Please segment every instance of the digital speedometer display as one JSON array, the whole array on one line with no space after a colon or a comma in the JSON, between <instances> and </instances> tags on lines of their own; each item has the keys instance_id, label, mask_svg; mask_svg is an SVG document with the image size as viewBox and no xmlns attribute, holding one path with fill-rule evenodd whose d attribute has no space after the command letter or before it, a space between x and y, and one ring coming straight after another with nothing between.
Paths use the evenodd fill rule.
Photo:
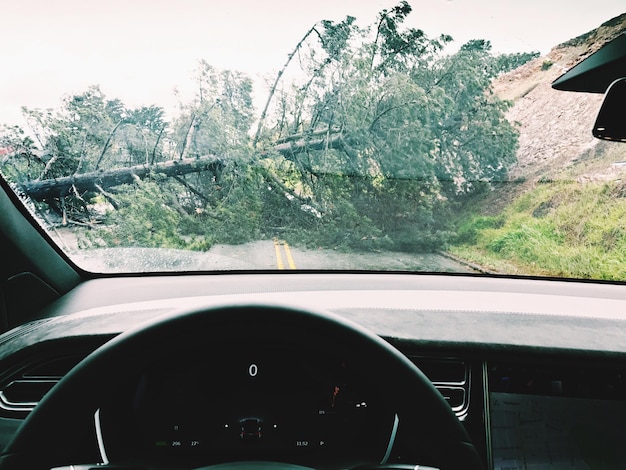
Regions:
<instances>
[{"instance_id":1,"label":"digital speedometer display","mask_svg":"<svg viewBox=\"0 0 626 470\"><path fill-rule=\"evenodd\" d=\"M392 415L384 411L379 389L372 384L364 371L353 370L349 361L340 356L286 346L263 346L256 344L248 344L237 347L212 348L200 355L178 355L160 361L140 376L132 402L134 422L143 449L164 456L237 454L254 458L277 454L325 456L357 449L362 453L383 455L388 441Z\"/></svg>"}]
</instances>

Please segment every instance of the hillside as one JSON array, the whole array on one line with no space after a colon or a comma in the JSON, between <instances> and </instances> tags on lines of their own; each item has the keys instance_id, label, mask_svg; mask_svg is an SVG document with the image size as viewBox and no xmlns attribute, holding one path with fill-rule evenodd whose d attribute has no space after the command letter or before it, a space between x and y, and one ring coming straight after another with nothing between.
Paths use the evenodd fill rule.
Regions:
<instances>
[{"instance_id":1,"label":"hillside","mask_svg":"<svg viewBox=\"0 0 626 470\"><path fill-rule=\"evenodd\" d=\"M507 74L501 76L494 82L494 90L499 97L514 102L506 117L518 127L520 134L520 145L517 156L517 164L510 176L512 180L525 180L531 182L543 178L569 177L595 180L600 179L614 179L621 171L621 166L611 164L626 159L626 146L618 144L610 145L593 138L591 129L603 98L600 94L566 92L555 91L551 87L551 83L570 68L597 50L600 46L626 31L626 13L605 23L595 30L556 46L546 55L538 58ZM620 154L624 157L607 163L603 158L608 152L613 157ZM567 141L563 141L562 135L570 136Z\"/></svg>"},{"instance_id":2,"label":"hillside","mask_svg":"<svg viewBox=\"0 0 626 470\"><path fill-rule=\"evenodd\" d=\"M594 52L605 43L626 31L626 13L605 23L595 30L556 46L548 53L497 79L494 83L495 94L513 103L506 116L520 132L516 163L505 180L488 194L467 205L458 221L457 239L448 250L456 256L474 263L486 270L511 274L617 280L626 281L626 144L593 139L591 130L603 98L602 94L567 92L553 90L550 85L556 78Z\"/></svg>"}]
</instances>

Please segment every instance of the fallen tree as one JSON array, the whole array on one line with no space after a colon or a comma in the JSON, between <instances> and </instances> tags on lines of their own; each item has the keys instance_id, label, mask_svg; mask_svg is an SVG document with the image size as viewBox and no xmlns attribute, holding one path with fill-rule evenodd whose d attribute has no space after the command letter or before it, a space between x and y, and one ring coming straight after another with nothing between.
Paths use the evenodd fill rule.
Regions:
<instances>
[{"instance_id":1,"label":"fallen tree","mask_svg":"<svg viewBox=\"0 0 626 470\"><path fill-rule=\"evenodd\" d=\"M283 142L276 145L271 149L280 154L289 160L293 159L296 155L309 150L320 150L341 148L344 144L342 136L339 132L335 134L329 134L325 136L316 138L303 137L292 140L287 138L281 140Z\"/></svg>"},{"instance_id":2,"label":"fallen tree","mask_svg":"<svg viewBox=\"0 0 626 470\"><path fill-rule=\"evenodd\" d=\"M21 184L21 189L23 193L38 201L65 196L73 192L99 191L124 184L132 184L137 178L142 179L150 175L162 175L168 177L179 177L187 174L207 171L216 176L223 170L227 158L210 155L200 157L172 160L151 164L145 164L128 167L97 171L49 179L27 181ZM283 141L270 150L282 155L287 159L293 159L295 155L310 150L320 150L326 148L340 148L343 144L340 134L331 134L324 137L316 138L305 138L298 136L292 141Z\"/></svg>"},{"instance_id":3,"label":"fallen tree","mask_svg":"<svg viewBox=\"0 0 626 470\"><path fill-rule=\"evenodd\" d=\"M119 185L133 183L137 178L142 179L151 174L157 174L169 177L207 171L216 174L224 167L224 160L212 155L196 158L191 158L162 162L151 165L138 165L129 167L98 171L42 180L32 180L21 184L21 190L33 199L40 201L45 199L69 195L73 190L81 193L87 191L97 191Z\"/></svg>"}]
</instances>

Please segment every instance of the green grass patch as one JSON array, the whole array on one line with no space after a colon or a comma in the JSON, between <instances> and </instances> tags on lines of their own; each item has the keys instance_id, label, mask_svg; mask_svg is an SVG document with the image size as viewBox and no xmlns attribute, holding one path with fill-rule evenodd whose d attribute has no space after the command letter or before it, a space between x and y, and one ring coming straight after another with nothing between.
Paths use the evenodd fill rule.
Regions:
<instances>
[{"instance_id":1,"label":"green grass patch","mask_svg":"<svg viewBox=\"0 0 626 470\"><path fill-rule=\"evenodd\" d=\"M460 223L456 240L449 248L450 252L495 271L516 274L611 280L626 280L626 192L621 183L591 183L585 184L570 181L540 184L517 199L498 216L469 215Z\"/></svg>"}]
</instances>

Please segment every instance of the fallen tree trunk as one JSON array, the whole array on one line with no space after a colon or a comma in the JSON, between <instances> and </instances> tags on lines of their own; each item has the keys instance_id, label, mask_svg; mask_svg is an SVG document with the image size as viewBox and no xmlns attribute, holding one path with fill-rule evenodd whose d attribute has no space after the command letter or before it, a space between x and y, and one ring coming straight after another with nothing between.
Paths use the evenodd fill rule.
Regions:
<instances>
[{"instance_id":1,"label":"fallen tree trunk","mask_svg":"<svg viewBox=\"0 0 626 470\"><path fill-rule=\"evenodd\" d=\"M211 155L197 158L192 158L162 162L151 165L138 165L130 167L92 172L57 178L41 180L34 180L26 182L21 185L21 190L33 199L41 201L45 199L64 196L75 190L81 193L87 191L97 191L101 188L107 188L120 185L133 183L136 178L142 179L151 174L158 174L166 176L178 176L205 171L209 171L215 174L223 168L224 164L221 158Z\"/></svg>"},{"instance_id":2,"label":"fallen tree trunk","mask_svg":"<svg viewBox=\"0 0 626 470\"><path fill-rule=\"evenodd\" d=\"M308 150L317 150L334 149L343 148L344 142L341 134L330 134L329 136L313 139L302 138L297 140L285 142L279 144L272 147L272 150L284 156L285 158L290 159L296 155Z\"/></svg>"},{"instance_id":3,"label":"fallen tree trunk","mask_svg":"<svg viewBox=\"0 0 626 470\"><path fill-rule=\"evenodd\" d=\"M56 198L68 195L72 190L81 193L88 191L98 191L119 185L133 183L136 178L142 179L151 174L158 174L166 176L180 176L190 173L209 171L215 174L223 169L225 159L212 155L195 158L188 158L157 163L151 165L145 164L129 167L98 171L42 180L32 180L21 184L21 190L33 199L40 201L50 198ZM277 152L287 159L294 159L295 156L308 150L323 150L329 148L341 148L344 144L341 134L337 133L314 139L294 136L295 140L285 141L272 147L271 151Z\"/></svg>"}]
</instances>

